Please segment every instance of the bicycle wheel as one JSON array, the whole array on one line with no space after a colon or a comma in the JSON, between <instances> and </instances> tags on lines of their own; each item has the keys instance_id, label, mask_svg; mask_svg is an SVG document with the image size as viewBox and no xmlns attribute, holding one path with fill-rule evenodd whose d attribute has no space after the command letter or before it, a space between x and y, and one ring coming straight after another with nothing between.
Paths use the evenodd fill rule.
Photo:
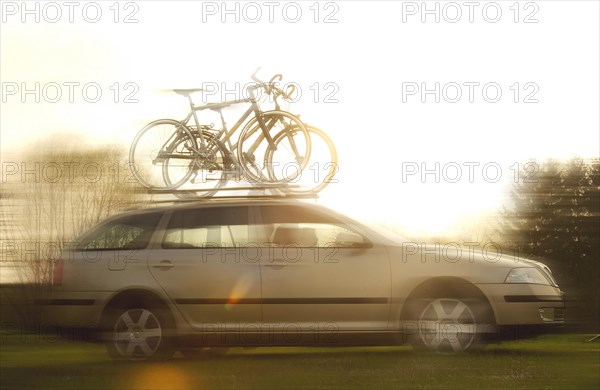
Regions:
<instances>
[{"instance_id":1,"label":"bicycle wheel","mask_svg":"<svg viewBox=\"0 0 600 390\"><path fill-rule=\"evenodd\" d=\"M279 133L289 133L294 135L289 137L287 143L282 143L278 163L298 166L300 170L304 169L310 156L311 145L309 132L298 117L288 112L275 110L261 113L260 117L263 121L268 132L273 139ZM242 130L238 143L238 157L244 177L251 182L274 182L268 174L269 168L265 165L261 167L259 163L267 161L266 157L270 146L258 122L258 118L253 118ZM280 181L285 183L286 179Z\"/></svg>"},{"instance_id":2,"label":"bicycle wheel","mask_svg":"<svg viewBox=\"0 0 600 390\"><path fill-rule=\"evenodd\" d=\"M194 164L194 149L196 149L196 142L188 128L179 121L168 119L161 119L148 124L136 135L129 152L130 167L137 180L145 187L151 189L170 189L177 188L191 177ZM165 179L163 167L167 160L172 167L170 171L169 182Z\"/></svg>"},{"instance_id":3,"label":"bicycle wheel","mask_svg":"<svg viewBox=\"0 0 600 390\"><path fill-rule=\"evenodd\" d=\"M202 132L205 142L204 146L199 145L197 151L191 171L187 181L178 186L175 195L180 198L187 199L199 197L206 197L214 195L227 181L227 174L232 168L232 163L227 150L224 145L211 134L207 132ZM177 178L179 173L177 163L173 164L168 156L163 167L163 175L167 184L170 185L172 176ZM183 137L178 142L173 143L173 151L169 152L169 156L177 156L179 149L185 149L187 140ZM195 132L192 133L196 139L200 136Z\"/></svg>"},{"instance_id":4,"label":"bicycle wheel","mask_svg":"<svg viewBox=\"0 0 600 390\"><path fill-rule=\"evenodd\" d=\"M304 168L300 170L298 165L286 166L280 162L280 151L285 150L290 137L294 138L298 140L294 133L299 132L299 129L293 129L289 131L283 131L276 135L274 139L274 146L269 147L266 157L265 166L268 167L268 174L271 180L277 182L286 182L294 185L287 188L286 191L299 194L316 193L322 190L329 184L338 181L334 177L338 170L338 162L337 151L332 141L325 132L313 126L305 125L310 135L311 147L311 151L310 156L307 160ZM300 149L306 149L302 145ZM282 158L286 159L285 154Z\"/></svg>"}]
</instances>

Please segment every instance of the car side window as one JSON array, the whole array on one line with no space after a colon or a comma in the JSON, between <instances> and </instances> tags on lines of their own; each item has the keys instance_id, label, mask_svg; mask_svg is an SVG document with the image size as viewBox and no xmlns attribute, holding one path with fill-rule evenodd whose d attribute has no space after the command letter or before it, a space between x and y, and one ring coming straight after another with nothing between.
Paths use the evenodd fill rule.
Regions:
<instances>
[{"instance_id":1,"label":"car side window","mask_svg":"<svg viewBox=\"0 0 600 390\"><path fill-rule=\"evenodd\" d=\"M162 242L162 249L190 249L195 248L218 247L230 248L247 246L251 239L251 230L248 219L248 208L243 206L227 207L204 208L192 210L179 210L173 213L170 220Z\"/></svg>"},{"instance_id":2,"label":"car side window","mask_svg":"<svg viewBox=\"0 0 600 390\"><path fill-rule=\"evenodd\" d=\"M146 248L148 244L156 226L162 215L163 214L146 214L123 217L112 221L96 230L86 237L83 240L79 245L79 250L109 250L132 249L142 249Z\"/></svg>"},{"instance_id":3,"label":"car side window","mask_svg":"<svg viewBox=\"0 0 600 390\"><path fill-rule=\"evenodd\" d=\"M349 226L345 222L333 217L308 208L288 205L284 206L259 206L259 223L256 229L262 232L263 242L269 246L324 247L331 247L348 248L369 246L370 242L362 235Z\"/></svg>"}]
</instances>

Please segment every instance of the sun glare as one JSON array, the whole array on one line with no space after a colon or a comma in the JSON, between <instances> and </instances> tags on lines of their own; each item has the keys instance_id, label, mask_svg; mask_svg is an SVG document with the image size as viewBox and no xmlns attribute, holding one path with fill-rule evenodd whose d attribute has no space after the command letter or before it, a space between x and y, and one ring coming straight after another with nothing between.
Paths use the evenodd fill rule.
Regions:
<instances>
[{"instance_id":1,"label":"sun glare","mask_svg":"<svg viewBox=\"0 0 600 390\"><path fill-rule=\"evenodd\" d=\"M380 185L372 191L361 185L360 176L347 175L343 178L348 184L339 183L330 185L320 196L319 202L329 207L351 215L355 218L396 228L408 234L423 235L439 235L452 236L469 217L498 210L502 203L502 194L508 183L485 183L454 186L441 184L406 183L401 185L389 182Z\"/></svg>"}]
</instances>

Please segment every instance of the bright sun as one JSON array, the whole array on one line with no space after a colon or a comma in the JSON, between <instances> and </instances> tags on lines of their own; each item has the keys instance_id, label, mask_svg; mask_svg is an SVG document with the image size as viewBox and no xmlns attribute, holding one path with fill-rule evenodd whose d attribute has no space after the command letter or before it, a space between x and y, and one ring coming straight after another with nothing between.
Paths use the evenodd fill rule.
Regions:
<instances>
[{"instance_id":1,"label":"bright sun","mask_svg":"<svg viewBox=\"0 0 600 390\"><path fill-rule=\"evenodd\" d=\"M471 185L467 188L453 188L447 185L440 184L436 186L421 183L398 185L387 183L371 194L363 186L334 184L324 190L320 197L319 202L329 207L348 214L358 219L396 227L410 234L443 235L451 235L467 217L496 210L501 202L501 185Z\"/></svg>"}]
</instances>

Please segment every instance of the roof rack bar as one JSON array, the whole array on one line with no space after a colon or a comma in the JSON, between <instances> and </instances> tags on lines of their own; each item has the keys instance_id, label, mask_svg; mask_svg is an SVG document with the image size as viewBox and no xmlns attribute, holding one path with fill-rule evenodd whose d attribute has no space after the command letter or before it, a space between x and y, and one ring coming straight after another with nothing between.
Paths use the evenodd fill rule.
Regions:
<instances>
[{"instance_id":1,"label":"roof rack bar","mask_svg":"<svg viewBox=\"0 0 600 390\"><path fill-rule=\"evenodd\" d=\"M269 195L231 195L207 197L187 198L172 199L154 200L150 200L150 203L154 204L167 203L178 203L201 202L209 202L213 201L218 202L219 200L242 199L256 199L260 200L277 199L317 199L319 198L318 194L310 193L304 194L291 194Z\"/></svg>"},{"instance_id":2,"label":"roof rack bar","mask_svg":"<svg viewBox=\"0 0 600 390\"><path fill-rule=\"evenodd\" d=\"M250 186L238 187L226 187L215 189L210 190L194 189L147 189L148 193L153 194L171 194L182 193L180 194L212 191L220 192L223 191L245 191L268 190L286 189L295 188L301 188L297 185L283 185L274 183L273 185Z\"/></svg>"}]
</instances>

